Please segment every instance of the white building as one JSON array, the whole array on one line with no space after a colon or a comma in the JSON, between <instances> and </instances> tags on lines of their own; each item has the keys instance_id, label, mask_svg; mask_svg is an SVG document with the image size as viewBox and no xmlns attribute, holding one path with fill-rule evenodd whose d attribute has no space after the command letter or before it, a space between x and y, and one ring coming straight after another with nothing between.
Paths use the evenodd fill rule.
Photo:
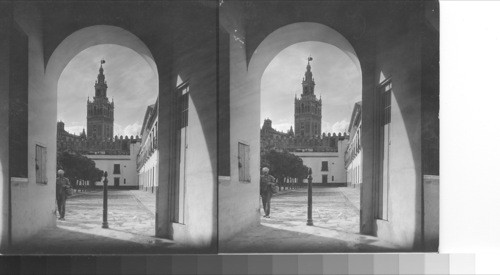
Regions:
<instances>
[{"instance_id":1,"label":"white building","mask_svg":"<svg viewBox=\"0 0 500 275\"><path fill-rule=\"evenodd\" d=\"M363 155L361 143L361 128L362 122L361 117L362 109L362 105L361 101L356 103L355 103L352 114L348 131L349 131L350 140L345 153L345 168L347 172L347 186L358 187L362 184L362 169Z\"/></svg>"},{"instance_id":2,"label":"white building","mask_svg":"<svg viewBox=\"0 0 500 275\"><path fill-rule=\"evenodd\" d=\"M344 165L344 157L346 148L349 140L347 139L339 139L338 144L338 152L290 152L293 154L298 156L302 159L305 166L310 167L312 172L313 184L319 185L336 186L343 186L347 183L346 171Z\"/></svg>"},{"instance_id":3,"label":"white building","mask_svg":"<svg viewBox=\"0 0 500 275\"><path fill-rule=\"evenodd\" d=\"M108 175L108 186L113 188L132 189L137 189L139 186L139 182L136 168L137 162L137 154L139 151L141 143L138 141L130 143L130 154L126 155L85 155L87 157L95 162L97 168L103 171L106 171ZM103 186L103 181L94 183L98 186Z\"/></svg>"},{"instance_id":4,"label":"white building","mask_svg":"<svg viewBox=\"0 0 500 275\"><path fill-rule=\"evenodd\" d=\"M141 131L141 138L142 142L137 155L136 174L138 174L139 188L148 191L154 192L158 186L158 162L157 137L158 133L157 129L158 123L158 115L157 110L158 102L147 107Z\"/></svg>"}]
</instances>

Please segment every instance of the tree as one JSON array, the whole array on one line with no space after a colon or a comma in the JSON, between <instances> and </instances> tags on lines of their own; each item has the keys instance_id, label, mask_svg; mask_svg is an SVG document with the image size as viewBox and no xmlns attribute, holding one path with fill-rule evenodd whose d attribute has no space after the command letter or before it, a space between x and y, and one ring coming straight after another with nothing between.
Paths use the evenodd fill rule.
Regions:
<instances>
[{"instance_id":1,"label":"tree","mask_svg":"<svg viewBox=\"0 0 500 275\"><path fill-rule=\"evenodd\" d=\"M73 185L75 184L77 180L82 180L89 181L92 187L94 186L96 181L100 181L103 175L103 171L95 167L95 162L92 160L80 154L74 152L66 151L58 151L57 156L57 163L58 169L63 169L65 172L65 176L70 180Z\"/></svg>"},{"instance_id":2,"label":"tree","mask_svg":"<svg viewBox=\"0 0 500 275\"><path fill-rule=\"evenodd\" d=\"M270 169L269 174L273 175L278 181L278 185L280 189L287 183L286 180L289 179L295 179L299 182L307 176L308 167L304 165L301 158L288 152L279 152L272 150L268 152L261 155L261 167L267 167Z\"/></svg>"}]
</instances>

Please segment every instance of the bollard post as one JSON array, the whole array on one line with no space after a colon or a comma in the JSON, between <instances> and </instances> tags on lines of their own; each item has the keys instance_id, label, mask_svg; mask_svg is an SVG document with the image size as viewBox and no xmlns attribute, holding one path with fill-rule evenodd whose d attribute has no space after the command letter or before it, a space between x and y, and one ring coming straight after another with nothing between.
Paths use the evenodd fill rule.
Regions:
<instances>
[{"instance_id":1,"label":"bollard post","mask_svg":"<svg viewBox=\"0 0 500 275\"><path fill-rule=\"evenodd\" d=\"M103 219L102 228L109 228L107 218L108 206L107 202L108 202L107 186L108 182L107 177L108 176L107 171L104 172L103 191Z\"/></svg>"},{"instance_id":2,"label":"bollard post","mask_svg":"<svg viewBox=\"0 0 500 275\"><path fill-rule=\"evenodd\" d=\"M311 173L312 175L312 171L310 167L309 169L308 184L308 214L307 225L309 226L313 226L312 211L312 178L313 180Z\"/></svg>"}]
</instances>

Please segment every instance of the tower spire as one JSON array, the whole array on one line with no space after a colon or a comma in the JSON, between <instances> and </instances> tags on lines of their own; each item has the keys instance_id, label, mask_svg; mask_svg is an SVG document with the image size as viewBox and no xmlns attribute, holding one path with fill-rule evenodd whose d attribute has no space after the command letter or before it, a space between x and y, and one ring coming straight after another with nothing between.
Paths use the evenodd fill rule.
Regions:
<instances>
[{"instance_id":1,"label":"tower spire","mask_svg":"<svg viewBox=\"0 0 500 275\"><path fill-rule=\"evenodd\" d=\"M100 140L108 140L112 138L113 134L114 110L114 106L113 102L109 102L107 95L107 89L108 87L105 78L103 66L105 60L101 58L99 72L94 86L95 90L95 95L92 102L88 98L87 105L87 134L89 138Z\"/></svg>"},{"instance_id":2,"label":"tower spire","mask_svg":"<svg viewBox=\"0 0 500 275\"><path fill-rule=\"evenodd\" d=\"M314 93L315 82L312 76L311 66L311 62L313 59L310 54L307 60L306 71L302 83L303 91L300 98L295 100L295 135L308 138L319 136L321 133L321 99L317 99Z\"/></svg>"},{"instance_id":3,"label":"tower spire","mask_svg":"<svg viewBox=\"0 0 500 275\"><path fill-rule=\"evenodd\" d=\"M103 58L100 62L99 74L98 74L96 82L94 88L95 86L95 97L98 98L104 98L108 95L106 95L107 91L107 84L105 80L105 78L104 71L102 66L105 62L105 60Z\"/></svg>"},{"instance_id":4,"label":"tower spire","mask_svg":"<svg viewBox=\"0 0 500 275\"><path fill-rule=\"evenodd\" d=\"M100 62L100 66L99 70L98 79L97 83L102 84L106 83L105 82L105 77L103 73L104 70L103 69L102 64L106 63L105 62L105 61L103 58Z\"/></svg>"},{"instance_id":5,"label":"tower spire","mask_svg":"<svg viewBox=\"0 0 500 275\"><path fill-rule=\"evenodd\" d=\"M302 82L303 88L303 95L314 95L314 88L315 84L314 80L312 76L311 67L310 63L313 59L310 54L310 56L307 58L308 62L306 68L305 76Z\"/></svg>"}]
</instances>

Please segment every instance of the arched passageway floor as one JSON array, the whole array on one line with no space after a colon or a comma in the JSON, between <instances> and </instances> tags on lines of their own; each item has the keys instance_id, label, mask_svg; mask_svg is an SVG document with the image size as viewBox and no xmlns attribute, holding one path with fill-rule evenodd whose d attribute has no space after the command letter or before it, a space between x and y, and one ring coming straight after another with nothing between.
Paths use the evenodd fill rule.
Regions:
<instances>
[{"instance_id":1,"label":"arched passageway floor","mask_svg":"<svg viewBox=\"0 0 500 275\"><path fill-rule=\"evenodd\" d=\"M155 194L140 190L108 190L108 219L109 229L102 229L102 209L103 196L102 191L94 191L79 193L67 199L65 221L57 220L57 227L44 230L28 240L15 246L11 252L22 254L97 254L104 253L123 254L168 253L181 251L185 248L172 241L154 237L155 231L154 200Z\"/></svg>"},{"instance_id":2,"label":"arched passageway floor","mask_svg":"<svg viewBox=\"0 0 500 275\"><path fill-rule=\"evenodd\" d=\"M313 192L313 226L307 226L307 188L283 191L274 196L271 201L271 218L261 218L261 225L250 229L221 244L220 251L224 253L277 253L354 252L384 252L401 251L398 247L390 243L382 241L374 236L359 235L359 223L360 195L359 189L347 187L314 187Z\"/></svg>"}]
</instances>

